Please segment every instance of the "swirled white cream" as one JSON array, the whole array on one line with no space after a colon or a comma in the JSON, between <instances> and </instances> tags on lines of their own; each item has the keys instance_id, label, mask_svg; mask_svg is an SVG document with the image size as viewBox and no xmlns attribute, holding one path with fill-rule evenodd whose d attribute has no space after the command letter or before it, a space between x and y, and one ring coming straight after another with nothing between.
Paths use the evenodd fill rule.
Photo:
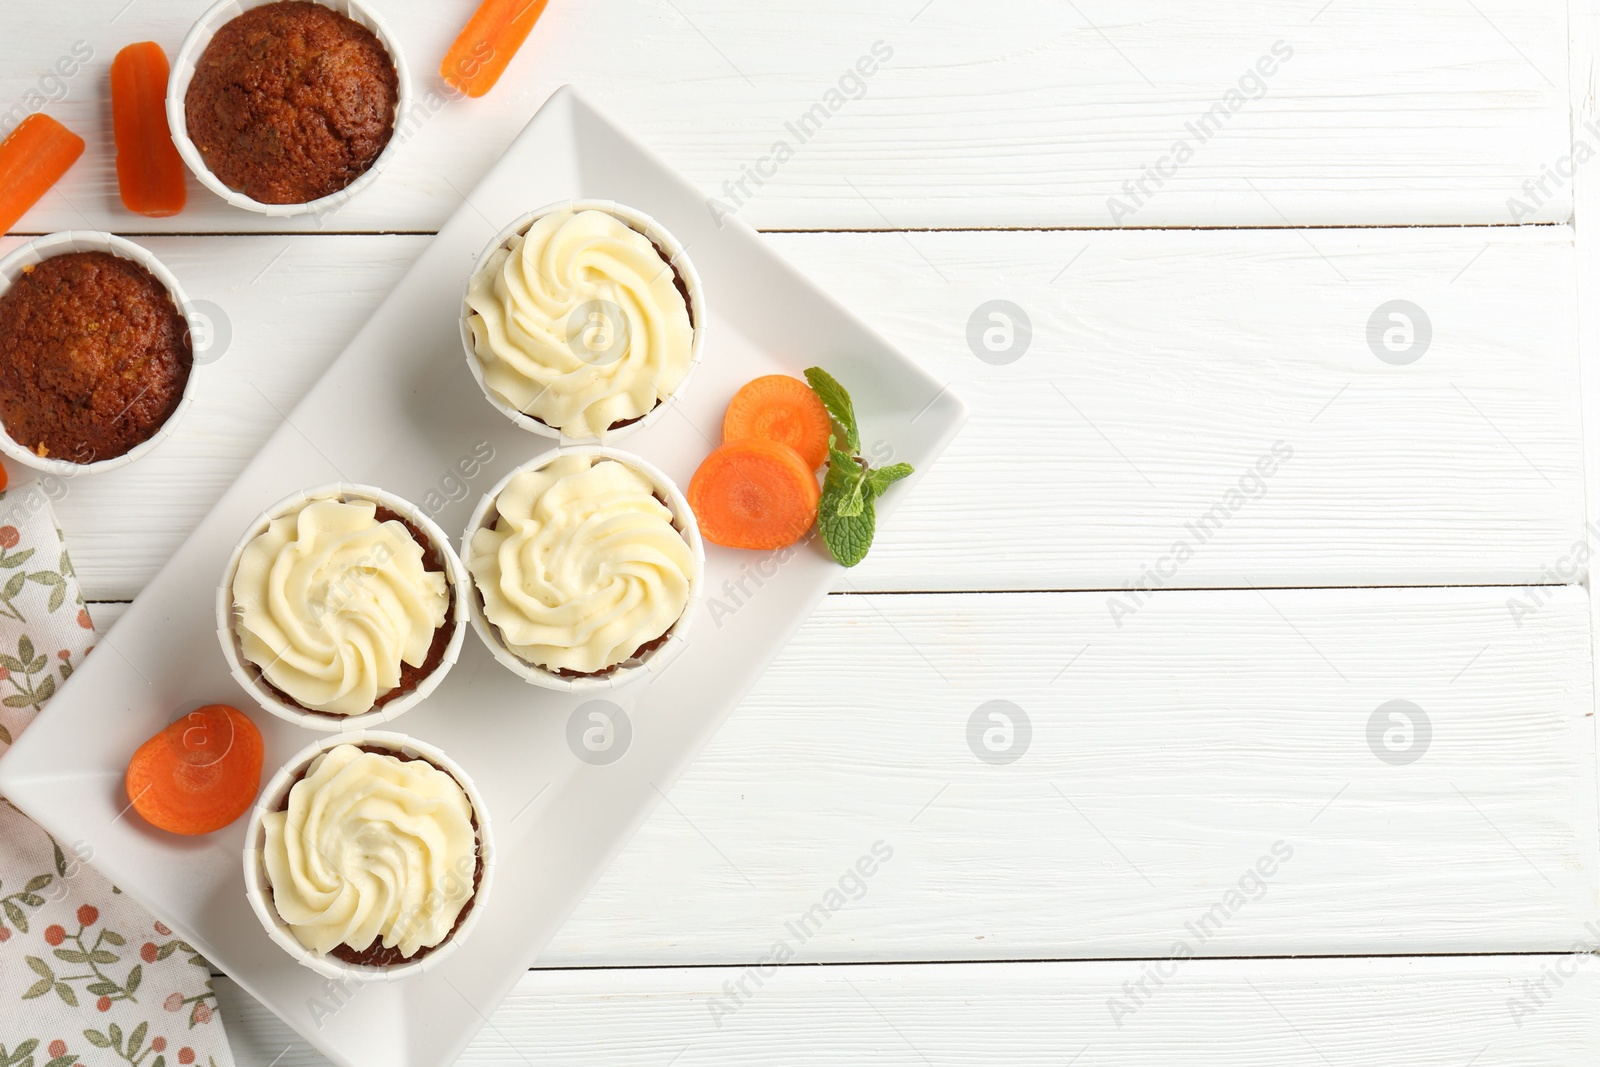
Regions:
<instances>
[{"instance_id":1,"label":"swirled white cream","mask_svg":"<svg viewBox=\"0 0 1600 1067\"><path fill-rule=\"evenodd\" d=\"M694 562L690 547L672 523L672 512L656 498L650 479L616 460L564 455L541 469L516 475L500 493L487 523L472 535L468 565L482 598L485 616L497 629L508 650L524 660L549 669L593 673L625 661L643 645L661 636L681 617L687 605Z\"/></svg>"},{"instance_id":2,"label":"swirled white cream","mask_svg":"<svg viewBox=\"0 0 1600 1067\"><path fill-rule=\"evenodd\" d=\"M304 777L291 788L287 808L264 816L263 858L275 908L305 948L322 955L343 943L359 952L368 949L376 939L407 956L445 940L474 889L477 849L471 802L455 778L424 760L407 760L340 745L314 758Z\"/></svg>"},{"instance_id":3,"label":"swirled white cream","mask_svg":"<svg viewBox=\"0 0 1600 1067\"><path fill-rule=\"evenodd\" d=\"M608 213L592 209L549 213L486 257L472 278L466 299L475 349L488 387L513 407L573 437L598 437L614 423L640 418L677 390L691 366L692 328L685 299L674 283L675 273L650 240Z\"/></svg>"},{"instance_id":4,"label":"swirled white cream","mask_svg":"<svg viewBox=\"0 0 1600 1067\"><path fill-rule=\"evenodd\" d=\"M377 522L375 503L359 500L347 502L329 498L312 501L295 512L275 518L244 549L231 587L242 655L259 668L268 682L308 709L341 716L369 712L378 696L399 685L402 662L420 668L425 662L436 630L445 620L449 598L444 574L425 569L422 548L400 521Z\"/></svg>"}]
</instances>

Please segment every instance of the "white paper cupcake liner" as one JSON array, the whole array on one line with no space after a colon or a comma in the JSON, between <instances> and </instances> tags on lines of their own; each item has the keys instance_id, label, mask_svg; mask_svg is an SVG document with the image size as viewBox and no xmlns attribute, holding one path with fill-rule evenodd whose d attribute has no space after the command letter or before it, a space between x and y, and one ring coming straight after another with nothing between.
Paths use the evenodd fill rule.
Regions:
<instances>
[{"instance_id":1,"label":"white paper cupcake liner","mask_svg":"<svg viewBox=\"0 0 1600 1067\"><path fill-rule=\"evenodd\" d=\"M58 255L81 252L103 252L133 261L148 270L167 290L180 314L184 315L190 338L204 335L204 328L192 304L174 275L148 250L123 238L101 231L64 231L32 239L0 260L0 296L4 295L27 268ZM169 438L192 402L198 365L192 364L180 401L164 423L152 436L121 455L84 463L38 456L34 451L17 442L0 426L0 451L10 458L29 467L67 477L112 470L126 465L147 454Z\"/></svg>"},{"instance_id":2,"label":"white paper cupcake liner","mask_svg":"<svg viewBox=\"0 0 1600 1067\"><path fill-rule=\"evenodd\" d=\"M346 483L334 483L296 492L272 505L252 522L231 553L215 596L218 638L232 675L266 711L297 725L321 732L347 731L389 723L422 701L436 689L459 657L469 616L467 605L471 588L469 576L445 533L414 504L377 487ZM238 565L247 545L277 517L294 512L316 499L368 500L399 514L423 532L442 556L450 592L450 605L447 620L456 623L438 667L424 678L411 691L374 710L359 715L341 716L310 711L284 700L263 680L260 668L245 658L235 624L232 588Z\"/></svg>"},{"instance_id":3,"label":"white paper cupcake liner","mask_svg":"<svg viewBox=\"0 0 1600 1067\"><path fill-rule=\"evenodd\" d=\"M480 499L463 534L462 549L464 556L470 556L473 534L493 520L495 500L514 477L524 472L539 470L562 456L587 456L616 460L646 476L673 513L676 526L690 547L692 558L688 602L678 620L668 629L666 642L631 665L623 665L603 675L567 677L519 657L506 646L497 627L487 619L474 577L469 599L472 627L498 662L529 683L557 691L579 694L607 692L665 669L686 646L687 633L703 599L705 552L697 522L683 493L664 473L634 454L603 446L585 445L553 450L511 471Z\"/></svg>"},{"instance_id":4,"label":"white paper cupcake liner","mask_svg":"<svg viewBox=\"0 0 1600 1067\"><path fill-rule=\"evenodd\" d=\"M458 326L467 362L477 384L492 405L521 428L556 441L559 445L615 443L654 424L685 394L702 357L706 319L703 283L682 244L662 225L639 210L607 200L569 200L543 206L514 220L485 245L465 283ZM469 324L472 313L465 299L479 267L490 254L516 236L524 233L541 217L562 210L598 210L611 215L654 243L684 282L692 326L690 367L674 392L637 420L615 429L607 429L595 437L575 438L518 409L488 385Z\"/></svg>"},{"instance_id":5,"label":"white paper cupcake liner","mask_svg":"<svg viewBox=\"0 0 1600 1067\"><path fill-rule=\"evenodd\" d=\"M493 838L488 810L473 779L438 748L404 734L384 731L353 731L321 739L296 752L265 785L247 823L242 861L247 899L271 939L304 966L326 977L366 982L395 982L430 970L444 962L468 938L487 904L495 865ZM264 816L277 809L308 764L319 754L344 744L379 747L424 759L452 776L466 793L476 818L482 870L474 892L472 908L446 940L416 961L388 966L350 964L331 955L316 954L302 944L274 906L263 854L265 842Z\"/></svg>"},{"instance_id":6,"label":"white paper cupcake liner","mask_svg":"<svg viewBox=\"0 0 1600 1067\"><path fill-rule=\"evenodd\" d=\"M396 71L398 88L394 130L390 139L371 166L344 189L311 201L294 204L265 204L225 185L210 170L187 131L185 97L199 61L216 32L243 12L278 0L221 0L200 16L187 35L173 61L166 94L166 115L173 140L187 167L206 188L233 206L271 216L282 217L333 211L373 182L399 147L401 126L412 105L407 65L395 37L375 12L358 0L311 0L346 16L372 31L387 51Z\"/></svg>"}]
</instances>

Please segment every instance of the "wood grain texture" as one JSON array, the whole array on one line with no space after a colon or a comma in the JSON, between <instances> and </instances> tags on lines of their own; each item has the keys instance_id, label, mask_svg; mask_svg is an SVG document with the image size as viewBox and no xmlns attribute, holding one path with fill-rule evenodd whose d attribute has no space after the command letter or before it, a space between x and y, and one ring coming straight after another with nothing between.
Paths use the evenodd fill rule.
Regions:
<instances>
[{"instance_id":1,"label":"wood grain texture","mask_svg":"<svg viewBox=\"0 0 1600 1067\"><path fill-rule=\"evenodd\" d=\"M1124 583L1184 587L1579 581L1585 569L1567 558L1582 529L1582 456L1571 230L1562 226L1516 230L1013 232L770 235L768 240L959 393L973 409L967 429L883 531L871 557L842 589L1122 588ZM266 236L146 239L197 297L216 302L231 322L232 349L198 373L197 403L172 442L128 469L75 482L58 508L90 597L126 600L139 590L347 342L426 243L422 237ZM1415 364L1381 362L1367 345L1367 321L1379 304L1399 297L1419 304L1432 321L1432 345ZM1009 366L982 362L968 345L968 318L992 298L1014 301L1032 321L1032 346ZM1294 454L1265 479L1251 472L1278 442Z\"/></svg>"},{"instance_id":2,"label":"wood grain texture","mask_svg":"<svg viewBox=\"0 0 1600 1067\"><path fill-rule=\"evenodd\" d=\"M1454 959L1199 961L1177 964L1178 972L1117 1027L1107 1004L1142 973L1131 961L1057 964L779 968L733 1012L714 1019L710 1005L746 973L732 968L529 972L459 1062L463 1065L509 1067L548 1062L637 1067L768 1064L873 1064L944 1067L972 1064L1124 1067L1178 1063L1211 1067L1326 1067L1330 1064L1395 1063L1445 1067L1585 1067L1600 1056L1600 993L1594 956L1534 956ZM320 1067L327 1062L223 978L218 992L240 1067ZM1541 1008L1514 1021L1510 1005L1528 983L1542 981L1549 992Z\"/></svg>"},{"instance_id":3,"label":"wood grain texture","mask_svg":"<svg viewBox=\"0 0 1600 1067\"><path fill-rule=\"evenodd\" d=\"M1161 957L1182 939L1204 956L1565 950L1600 913L1587 599L1579 587L1561 587L1519 626L1506 609L1507 589L1163 592L1119 629L1098 594L830 596L604 876L540 959L550 967L756 962L834 890L851 897L806 938L795 962ZM1382 703L1411 700L1432 729L1409 765L1383 762L1369 743L1369 721ZM1032 735L1008 765L983 763L969 744L969 719L997 699ZM852 868L879 841L893 854L861 878ZM1277 846L1281 862L1263 879L1251 872Z\"/></svg>"},{"instance_id":4,"label":"wood grain texture","mask_svg":"<svg viewBox=\"0 0 1600 1067\"><path fill-rule=\"evenodd\" d=\"M1561 0L1420 0L1400 6L1371 0L1246 0L1202 9L1166 2L995 0L976 9L961 0L830 0L782 9L740 0L608 0L552 4L500 85L483 101L446 100L436 65L472 7L470 0L387 0L379 6L410 60L419 99L394 166L377 185L330 219L284 221L230 209L191 180L191 206L175 219L149 220L127 214L117 203L104 79L114 51L133 40L154 39L173 55L202 4L160 0L74 0L69 18L59 6L15 3L0 8L7 60L0 82L0 113L66 93L47 109L88 139L89 151L64 184L19 224L25 233L88 226L118 230L435 230L555 86L574 81L710 195L721 198L754 225L771 228L1489 223L1515 222L1506 202L1568 151L1567 15ZM880 40L891 56L805 136L790 132ZM1157 165L1172 174L1133 215L1115 218L1107 205ZM1547 182L1525 219L1564 222L1572 212L1565 183ZM64 88L49 72L81 40L95 56ZM1255 66L1280 40L1293 55L1262 78ZM770 175L759 185L731 186L757 165ZM779 140L789 143L793 156L775 165ZM1178 165L1179 140L1194 153Z\"/></svg>"}]
</instances>

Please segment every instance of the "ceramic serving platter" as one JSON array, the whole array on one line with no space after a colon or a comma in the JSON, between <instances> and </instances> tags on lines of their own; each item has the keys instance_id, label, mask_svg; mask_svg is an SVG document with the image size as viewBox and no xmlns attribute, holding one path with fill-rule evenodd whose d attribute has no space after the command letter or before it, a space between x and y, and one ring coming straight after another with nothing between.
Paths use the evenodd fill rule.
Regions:
<instances>
[{"instance_id":1,"label":"ceramic serving platter","mask_svg":"<svg viewBox=\"0 0 1600 1067\"><path fill-rule=\"evenodd\" d=\"M202 703L227 702L248 710L266 736L267 774L318 735L260 711L231 677L217 640L213 596L239 533L267 506L300 488L338 481L375 484L417 503L452 535L463 529L478 498L506 473L554 444L515 426L488 403L464 361L456 323L465 279L487 241L518 214L564 198L607 199L640 208L684 243L703 279L709 313L704 358L685 397L664 417L622 443L684 485L718 436L723 409L737 386L758 375L826 365L852 390L866 441L885 441L924 473L965 420L960 400L784 262L736 218L717 218L700 192L566 87L555 93L466 200L391 295L0 765L0 791L62 841L92 849L92 862L337 1064L430 1067L453 1062L613 858L842 572L817 543L771 555L707 547L706 600L681 654L658 674L605 695L611 706L584 706L595 697L532 687L499 664L472 634L451 674L425 702L389 725L445 750L477 780L494 822L499 861L494 892L471 938L438 968L403 981L337 989L274 945L246 902L240 859L245 822L190 840L154 830L125 808L123 773L132 750L159 727ZM918 474L880 500L880 522L916 486ZM196 373L229 373L226 361Z\"/></svg>"}]
</instances>

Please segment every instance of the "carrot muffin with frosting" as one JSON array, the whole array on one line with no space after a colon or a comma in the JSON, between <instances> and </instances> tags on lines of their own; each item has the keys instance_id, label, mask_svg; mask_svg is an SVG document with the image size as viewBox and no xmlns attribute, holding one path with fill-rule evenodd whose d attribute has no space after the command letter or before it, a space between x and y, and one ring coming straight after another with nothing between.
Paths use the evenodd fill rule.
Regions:
<instances>
[{"instance_id":1,"label":"carrot muffin with frosting","mask_svg":"<svg viewBox=\"0 0 1600 1067\"><path fill-rule=\"evenodd\" d=\"M413 962L437 948L458 929L472 905L482 873L479 827L471 800L457 778L427 760L378 747L341 744L313 757L278 809L263 816L262 858L274 908L305 949L353 964L384 966Z\"/></svg>"},{"instance_id":2,"label":"carrot muffin with frosting","mask_svg":"<svg viewBox=\"0 0 1600 1067\"><path fill-rule=\"evenodd\" d=\"M411 690L440 665L456 622L450 617L451 594L442 555L423 533L374 501L331 497L313 500L274 519L244 547L232 580L234 627L242 657L257 668L265 682L299 708L332 716L361 715Z\"/></svg>"},{"instance_id":3,"label":"carrot muffin with frosting","mask_svg":"<svg viewBox=\"0 0 1600 1067\"><path fill-rule=\"evenodd\" d=\"M480 598L483 614L507 649L525 662L564 676L603 674L658 647L688 607L696 565L691 548L647 476L615 459L567 454L538 469L515 474L497 496L489 517L467 544L467 564Z\"/></svg>"},{"instance_id":4,"label":"carrot muffin with frosting","mask_svg":"<svg viewBox=\"0 0 1600 1067\"><path fill-rule=\"evenodd\" d=\"M693 362L694 327L685 282L650 239L607 211L567 209L546 214L486 256L472 278L466 295L467 322L486 387L510 406L572 438L592 438L641 418L679 389Z\"/></svg>"}]
</instances>

